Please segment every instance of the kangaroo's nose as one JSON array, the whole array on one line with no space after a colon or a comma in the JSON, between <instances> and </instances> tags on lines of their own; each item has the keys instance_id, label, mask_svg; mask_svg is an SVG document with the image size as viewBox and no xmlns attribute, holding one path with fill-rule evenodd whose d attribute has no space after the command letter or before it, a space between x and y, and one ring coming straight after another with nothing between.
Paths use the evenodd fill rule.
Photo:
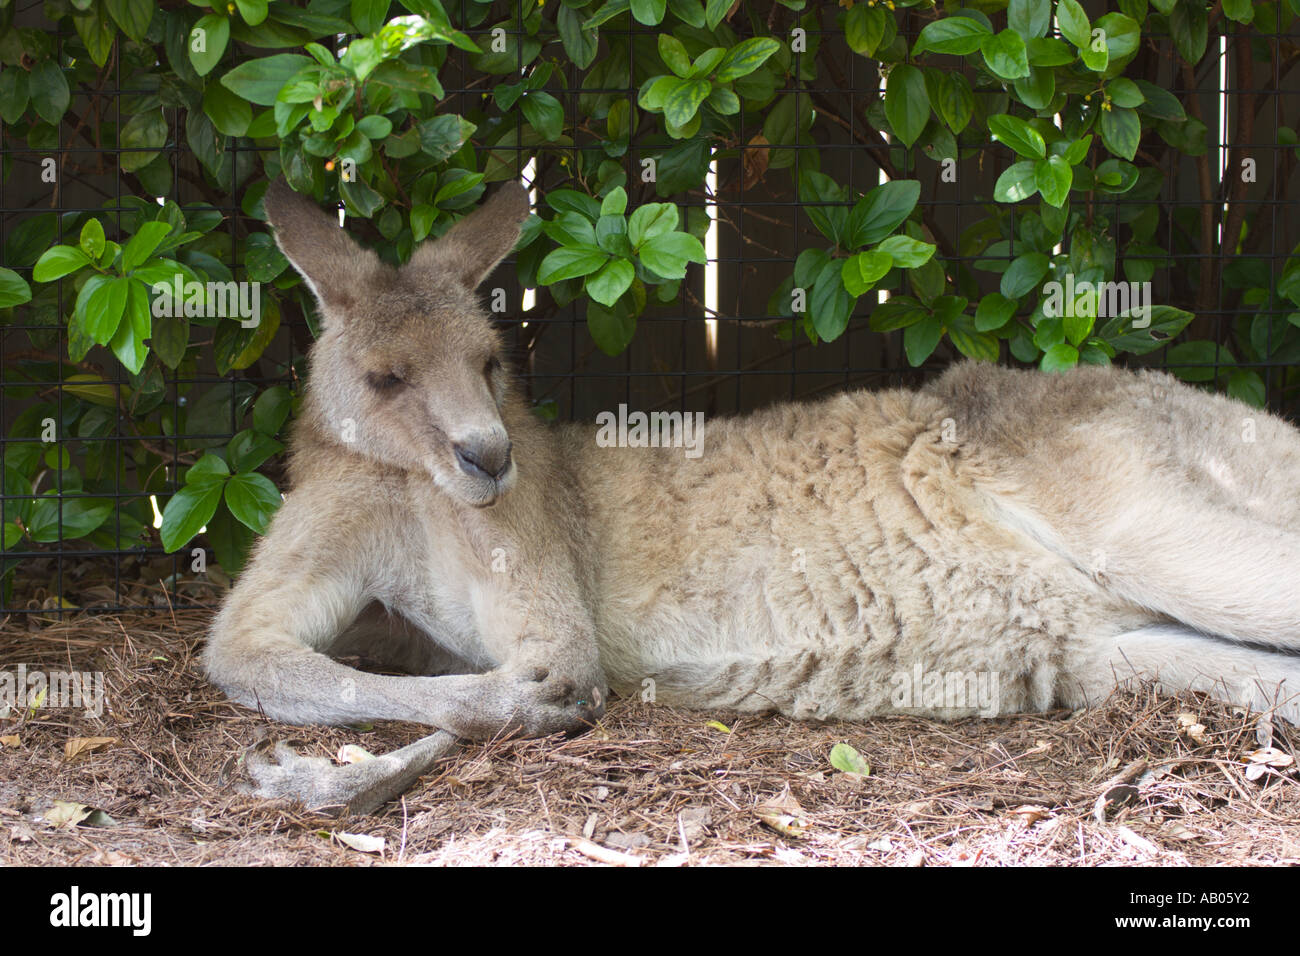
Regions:
<instances>
[{"instance_id":1,"label":"kangaroo's nose","mask_svg":"<svg viewBox=\"0 0 1300 956\"><path fill-rule=\"evenodd\" d=\"M452 444L459 467L468 475L478 478L486 477L498 481L510 467L512 444L504 435L494 435L488 434Z\"/></svg>"}]
</instances>

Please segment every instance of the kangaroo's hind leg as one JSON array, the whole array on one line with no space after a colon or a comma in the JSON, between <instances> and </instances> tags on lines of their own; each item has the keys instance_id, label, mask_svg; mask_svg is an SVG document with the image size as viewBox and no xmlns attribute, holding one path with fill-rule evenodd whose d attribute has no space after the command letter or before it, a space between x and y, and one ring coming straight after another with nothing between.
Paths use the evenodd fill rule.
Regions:
<instances>
[{"instance_id":1,"label":"kangaroo's hind leg","mask_svg":"<svg viewBox=\"0 0 1300 956\"><path fill-rule=\"evenodd\" d=\"M1277 715L1300 726L1300 655L1248 646L1204 635L1179 624L1155 624L1108 638L1079 643L1071 652L1066 674L1058 691L1060 702L1067 706L1088 706L1103 700L1115 687L1133 681L1154 681L1163 691L1196 690L1226 702Z\"/></svg>"},{"instance_id":2,"label":"kangaroo's hind leg","mask_svg":"<svg viewBox=\"0 0 1300 956\"><path fill-rule=\"evenodd\" d=\"M1135 503L1114 519L1096 546L1103 560L1096 572L1108 590L1206 633L1300 651L1300 534L1238 513L1203 506L1191 500L1166 495L1152 503Z\"/></svg>"}]
</instances>

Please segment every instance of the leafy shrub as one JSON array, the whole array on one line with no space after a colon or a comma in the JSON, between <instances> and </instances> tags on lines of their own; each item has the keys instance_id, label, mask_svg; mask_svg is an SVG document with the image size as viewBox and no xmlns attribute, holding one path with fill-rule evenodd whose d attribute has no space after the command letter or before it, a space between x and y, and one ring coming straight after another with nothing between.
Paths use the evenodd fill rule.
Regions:
<instances>
[{"instance_id":1,"label":"leafy shrub","mask_svg":"<svg viewBox=\"0 0 1300 956\"><path fill-rule=\"evenodd\" d=\"M30 403L12 423L4 450L5 550L79 538L105 549L137 545L154 533L150 494L166 499L160 543L180 549L203 527L221 565L233 571L279 501L264 467L274 459L296 395L282 383L263 388L251 373L289 313L315 321L311 298L259 222L267 183L282 174L295 189L342 209L386 261L399 262L474 206L491 183L514 177L534 158L541 198L517 249L517 277L553 307L583 306L592 341L609 355L628 349L647 304L673 302L692 265L702 263L708 218L684 200L702 188L711 161L758 149L767 178L784 177L820 236L770 281L775 333L832 342L860 315L879 333L901 333L906 359L917 367L941 349L985 360L1009 357L1053 370L1164 349L1201 312L1225 305L1238 313L1225 335L1184 339L1168 349L1168 361L1185 380L1209 383L1225 367L1229 392L1260 406L1266 389L1254 365L1300 362L1300 247L1280 269L1266 259L1253 197L1231 180L1202 204L1227 204L1221 249L1198 209L1160 205L1168 168L1185 156L1207 171L1207 125L1161 83L1162 62L1190 82L1215 31L1235 32L1239 58L1268 62L1300 14L1300 0L1127 0L1093 18L1074 0L974 0L968 8L922 0L736 3L731 0L470 0L450 14L439 0L195 0L163 8L148 0L44 0L44 17L69 33L56 54L51 31L15 24L15 2L0 4L0 111L8 144L37 154L76 141L114 151L125 195L95 212L39 213L9 230L0 277L0 315L27 326L34 351L6 369L6 395ZM818 90L846 85L835 58L847 49L881 71L882 91L849 127L891 178L862 196L822 171L818 143L839 117ZM910 169L978 158L1006 165L990 195L961 195L979 213L955 241L938 234ZM1157 303L1145 323L1136 314L1103 314L1099 283L1148 280L1188 255L1204 265L1178 277L1189 310ZM191 150L206 203L155 202L174 191L174 150ZM262 284L252 323L212 300L237 274ZM1047 284L1069 280L1076 293L1064 311ZM192 384L208 365L229 381L205 388ZM101 88L121 88L119 125ZM231 225L217 207L234 200L245 215ZM57 404L34 383L62 382ZM1265 102L1251 93L1241 109L1253 115ZM77 449L50 442L49 423ZM65 331L66 361L49 353ZM1278 142L1294 147L1295 133L1281 126ZM742 144L739 129L763 131ZM108 497L126 486L140 497Z\"/></svg>"}]
</instances>

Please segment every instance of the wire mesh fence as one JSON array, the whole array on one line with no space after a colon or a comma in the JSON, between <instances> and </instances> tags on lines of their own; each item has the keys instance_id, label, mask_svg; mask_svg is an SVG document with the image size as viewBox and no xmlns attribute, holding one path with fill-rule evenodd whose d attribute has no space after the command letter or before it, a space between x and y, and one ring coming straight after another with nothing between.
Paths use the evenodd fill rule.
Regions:
<instances>
[{"instance_id":1,"label":"wire mesh fence","mask_svg":"<svg viewBox=\"0 0 1300 956\"><path fill-rule=\"evenodd\" d=\"M685 163L710 167L704 187L691 189L678 202L705 235L709 262L693 268L671 301L648 304L629 348L609 356L592 340L583 306L521 287L509 266L487 284L506 289L507 310L499 316L528 396L545 416L584 421L623 402L632 408L739 413L779 400L811 398L845 388L917 383L961 356L949 342L913 366L898 334L872 328L872 313L907 284L863 295L838 339L813 343L783 303L800 253L818 236L799 182L813 168L850 187L848 200L819 200L817 207L844 205L886 180L915 179L921 183L920 218L955 291L972 300L995 289L1036 214L992 201L996 182L1016 158L985 143L921 139L906 149L885 131L882 65L850 50L834 4L795 16L774 4L766 26L803 24L804 40L773 100L795 132L778 137L769 112L738 115L734 129L710 143L631 137L622 154L612 156L594 118L614 99L638 97L636 57L658 34L630 19L624 33L629 82L610 85L599 69L605 50L584 70L558 56L550 91L562 105L568 142L481 146L483 165L509 154L513 172L541 194L560 188L588 189L579 172L604 161L621 167L631 205L654 200L666 169ZM212 604L225 575L204 535L175 554L165 551L156 532L160 510L186 465L240 433L256 398L274 384L300 393L316 318L280 300L272 337L253 362L227 361L240 342L220 327L194 326L213 342L197 361L148 364L137 376L98 348L74 358L66 320L81 292L62 279L53 298L9 309L0 334L0 451L7 469L0 523L6 530L0 613ZM1300 29L1275 17L1273 32L1218 19L1194 68L1167 55L1168 37L1148 34L1136 70L1169 93L1208 131L1207 149L1188 153L1148 136L1141 148L1163 178L1089 201L1086 216L1108 222L1112 237L1128 237L1141 217L1145 242L1108 247L1121 272L1150 281L1152 299L1196 313L1192 330L1213 349L1171 361L1165 348L1137 360L1158 367L1177 365L1189 380L1234 389L1294 418L1300 392L1297 310L1274 293L1300 236L1296 93L1300 88ZM71 108L56 122L18 132L8 123L0 141L0 265L27 276L46 247L74 239L88 214L123 228L150 203L214 223L229 239L225 268L234 280L247 278L254 237L266 233L249 177L278 146L243 136L224 136L215 159L196 156L194 131L181 136L194 111L167 89L129 86L119 57L71 90ZM453 49L440 71L444 110L467 115L502 81L476 70L471 53ZM166 143L133 146L105 133L154 110L166 121ZM463 0L457 21L485 48L494 38L489 19L472 26L475 5ZM996 113L1007 94L974 84L974 110ZM524 3L517 3L509 35L524 70ZM901 18L900 35L914 39L927 21L918 10ZM51 26L34 5L13 15L24 28ZM52 34L55 57L67 64L71 33ZM285 478L274 457L264 469L278 483ZM241 49L232 43L225 65L238 64ZM329 46L337 53L350 38L337 35ZM801 59L816 58L817 71L804 71ZM1000 359L1018 358L1002 341ZM353 216L349 229L374 228Z\"/></svg>"}]
</instances>

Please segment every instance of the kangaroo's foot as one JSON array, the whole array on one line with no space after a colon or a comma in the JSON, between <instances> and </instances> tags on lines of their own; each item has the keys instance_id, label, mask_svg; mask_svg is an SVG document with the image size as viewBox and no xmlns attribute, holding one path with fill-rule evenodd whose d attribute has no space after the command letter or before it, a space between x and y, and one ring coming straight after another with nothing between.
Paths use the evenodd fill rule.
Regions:
<instances>
[{"instance_id":1,"label":"kangaroo's foot","mask_svg":"<svg viewBox=\"0 0 1300 956\"><path fill-rule=\"evenodd\" d=\"M344 766L335 765L329 758L302 756L286 743L265 741L249 749L244 756L244 767L252 783L239 786L243 792L265 799L288 798L297 800L310 809L346 814L367 814L406 791L416 779L457 748L457 738L440 730L392 753Z\"/></svg>"}]
</instances>

